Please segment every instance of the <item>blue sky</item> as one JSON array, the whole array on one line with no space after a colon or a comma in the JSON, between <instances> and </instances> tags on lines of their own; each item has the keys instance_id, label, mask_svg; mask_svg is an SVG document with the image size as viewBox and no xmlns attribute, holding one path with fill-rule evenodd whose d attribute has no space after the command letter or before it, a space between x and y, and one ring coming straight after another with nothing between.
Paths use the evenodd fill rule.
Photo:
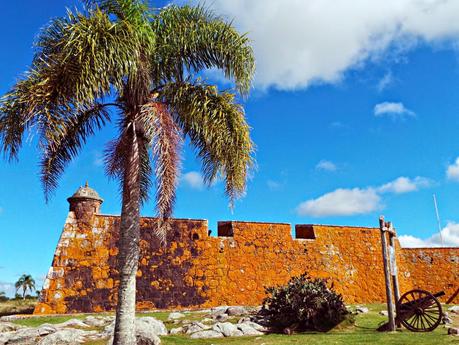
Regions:
<instances>
[{"instance_id":1,"label":"blue sky","mask_svg":"<svg viewBox=\"0 0 459 345\"><path fill-rule=\"evenodd\" d=\"M208 219L210 228L216 232L216 221L228 219L279 222L377 226L380 213L393 221L405 245L436 245L440 244L432 198L436 193L439 204L444 240L450 245L459 245L459 160L459 63L458 59L459 27L457 1L378 1L329 6L324 2L280 2L272 0L244 2L215 0L212 5L217 12L234 19L235 25L253 39L258 68L251 96L244 104L256 147L257 166L248 184L247 196L238 202L233 213L228 209L221 182L207 189L202 184L199 163L188 146L183 152L183 174L179 188L175 212L176 217ZM87 180L105 200L101 211L108 214L119 214L120 204L116 183L108 180L103 171L101 156L105 143L117 133L109 127L89 141L81 155L68 167L53 198L45 205L38 174L37 149L32 139L25 144L18 163L0 162L0 290L11 292L11 284L23 273L31 273L41 284L49 266L69 208L66 198ZM0 94L5 93L30 63L33 52L32 43L39 30L51 17L64 15L66 6L74 6L77 1L29 1L0 2L0 11L4 19L0 23L3 44L0 56ZM143 215L154 215L153 202L144 206ZM226 87L218 75L209 72L208 77Z\"/></svg>"}]
</instances>

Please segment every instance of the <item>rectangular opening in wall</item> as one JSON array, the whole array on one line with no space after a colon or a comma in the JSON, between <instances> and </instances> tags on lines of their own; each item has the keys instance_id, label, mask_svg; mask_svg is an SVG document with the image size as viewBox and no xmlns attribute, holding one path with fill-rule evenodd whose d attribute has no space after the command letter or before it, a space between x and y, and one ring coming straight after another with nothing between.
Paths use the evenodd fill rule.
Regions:
<instances>
[{"instance_id":1,"label":"rectangular opening in wall","mask_svg":"<svg viewBox=\"0 0 459 345\"><path fill-rule=\"evenodd\" d=\"M315 233L314 230L313 225L307 224L303 225L296 225L295 228L295 235L296 239L309 239L311 240L316 239Z\"/></svg>"},{"instance_id":2,"label":"rectangular opening in wall","mask_svg":"<svg viewBox=\"0 0 459 345\"><path fill-rule=\"evenodd\" d=\"M232 222L228 221L224 222L219 222L217 223L218 231L218 236L225 237L233 237L233 226Z\"/></svg>"}]
</instances>

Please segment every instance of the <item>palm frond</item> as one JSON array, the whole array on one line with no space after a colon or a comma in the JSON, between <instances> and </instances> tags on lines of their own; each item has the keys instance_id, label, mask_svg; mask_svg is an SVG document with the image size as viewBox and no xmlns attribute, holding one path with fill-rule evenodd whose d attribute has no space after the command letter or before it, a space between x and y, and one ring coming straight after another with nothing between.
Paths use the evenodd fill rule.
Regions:
<instances>
[{"instance_id":1,"label":"palm frond","mask_svg":"<svg viewBox=\"0 0 459 345\"><path fill-rule=\"evenodd\" d=\"M132 34L135 34L142 48L144 53L152 49L155 41L155 35L150 23L153 17L153 13L147 1L139 0L85 0L87 7L91 10L100 10L107 14L116 16L119 22L129 23L129 24L132 29Z\"/></svg>"},{"instance_id":2,"label":"palm frond","mask_svg":"<svg viewBox=\"0 0 459 345\"><path fill-rule=\"evenodd\" d=\"M113 22L107 14L96 8L87 15L78 12L74 13L69 11L67 17L55 19L43 30L36 43L38 50L35 56L32 67L40 81L35 87L30 100L31 104L62 103L73 98L76 102L92 102L110 92L113 85L118 91L122 90L124 78L136 72L140 57L142 43L133 26L127 21Z\"/></svg>"},{"instance_id":3,"label":"palm frond","mask_svg":"<svg viewBox=\"0 0 459 345\"><path fill-rule=\"evenodd\" d=\"M63 121L52 126L49 125L45 128L41 138L44 151L41 163L41 179L45 193L46 200L48 200L50 194L57 186L59 178L70 161L77 156L81 148L85 143L88 137L94 135L96 131L100 129L110 120L109 115L103 104L98 103L90 106L85 106L75 110L73 115L68 117Z\"/></svg>"},{"instance_id":4,"label":"palm frond","mask_svg":"<svg viewBox=\"0 0 459 345\"><path fill-rule=\"evenodd\" d=\"M183 81L184 69L196 72L205 69L216 68L222 70L227 78L234 79L238 90L241 94L246 95L250 88L255 66L254 57L249 38L238 33L231 24L226 22L201 5L197 7L185 6L181 7L173 5L165 8L158 13L152 24L156 35L155 65L154 76L158 81L162 79L168 81L172 80Z\"/></svg>"},{"instance_id":5,"label":"palm frond","mask_svg":"<svg viewBox=\"0 0 459 345\"><path fill-rule=\"evenodd\" d=\"M171 216L175 200L180 168L180 152L182 140L180 128L176 124L169 111L165 105L158 102L153 101L144 105L142 109L140 121L145 131L145 136L151 140L155 165L156 189L156 205L157 215L161 222L157 228L157 234L162 241L165 241L167 230L167 221Z\"/></svg>"},{"instance_id":6,"label":"palm frond","mask_svg":"<svg viewBox=\"0 0 459 345\"><path fill-rule=\"evenodd\" d=\"M231 207L236 199L244 195L249 170L254 164L252 156L254 149L250 136L250 128L246 122L242 106L236 103L234 94L227 92L219 93L216 87L203 84L177 83L171 83L161 91L160 95L165 103L170 105L174 112L177 121L184 133L190 137L191 142L197 149L198 156L202 159L205 183L210 184L221 174L226 181L225 191L229 198Z\"/></svg>"},{"instance_id":7,"label":"palm frond","mask_svg":"<svg viewBox=\"0 0 459 345\"><path fill-rule=\"evenodd\" d=\"M18 96L11 92L4 96L0 101L0 136L1 150L4 156L9 160L17 159L18 153L22 143L24 133L30 125L30 121L26 121L27 107L27 104L23 102Z\"/></svg>"}]
</instances>

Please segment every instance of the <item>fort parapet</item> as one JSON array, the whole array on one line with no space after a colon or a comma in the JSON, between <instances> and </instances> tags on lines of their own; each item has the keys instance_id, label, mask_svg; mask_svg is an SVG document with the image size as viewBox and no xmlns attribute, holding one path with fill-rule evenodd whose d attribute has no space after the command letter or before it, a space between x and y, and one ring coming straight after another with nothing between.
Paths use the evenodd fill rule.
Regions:
<instances>
[{"instance_id":1,"label":"fort parapet","mask_svg":"<svg viewBox=\"0 0 459 345\"><path fill-rule=\"evenodd\" d=\"M221 305L259 305L265 296L264 287L285 283L292 276L307 272L313 277L327 278L347 303L383 302L385 297L383 265L379 228L318 225L296 225L294 238L290 224L228 221L218 223L218 236L210 236L207 220L173 219L166 246L160 246L154 235L156 219L143 217L141 221L141 254L137 276L137 306L139 310L172 308L177 309L205 308ZM118 282L117 261L120 217L98 214L102 200L93 190L86 186L69 198L70 210L40 297L40 301L35 310L35 314L86 312L97 312L113 310L116 304L116 291ZM442 290L446 292L446 299L453 294L458 287L459 277L459 248L425 248L413 249L401 248L397 240L396 249L401 292L418 287L434 292Z\"/></svg>"}]
</instances>

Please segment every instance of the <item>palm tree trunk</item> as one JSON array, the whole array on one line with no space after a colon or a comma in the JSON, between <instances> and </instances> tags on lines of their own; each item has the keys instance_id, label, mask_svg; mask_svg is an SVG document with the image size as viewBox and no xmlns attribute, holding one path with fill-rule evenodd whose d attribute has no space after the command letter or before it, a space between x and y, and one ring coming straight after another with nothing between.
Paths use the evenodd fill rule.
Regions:
<instances>
[{"instance_id":1,"label":"palm tree trunk","mask_svg":"<svg viewBox=\"0 0 459 345\"><path fill-rule=\"evenodd\" d=\"M123 181L123 197L120 230L118 261L118 269L120 276L120 281L118 289L118 297L113 345L136 345L135 326L136 284L136 275L138 267L139 252L140 222L140 193L139 172L140 168L139 147L134 126L130 128L132 133L128 134L130 143L128 151L126 154L126 164Z\"/></svg>"}]
</instances>

